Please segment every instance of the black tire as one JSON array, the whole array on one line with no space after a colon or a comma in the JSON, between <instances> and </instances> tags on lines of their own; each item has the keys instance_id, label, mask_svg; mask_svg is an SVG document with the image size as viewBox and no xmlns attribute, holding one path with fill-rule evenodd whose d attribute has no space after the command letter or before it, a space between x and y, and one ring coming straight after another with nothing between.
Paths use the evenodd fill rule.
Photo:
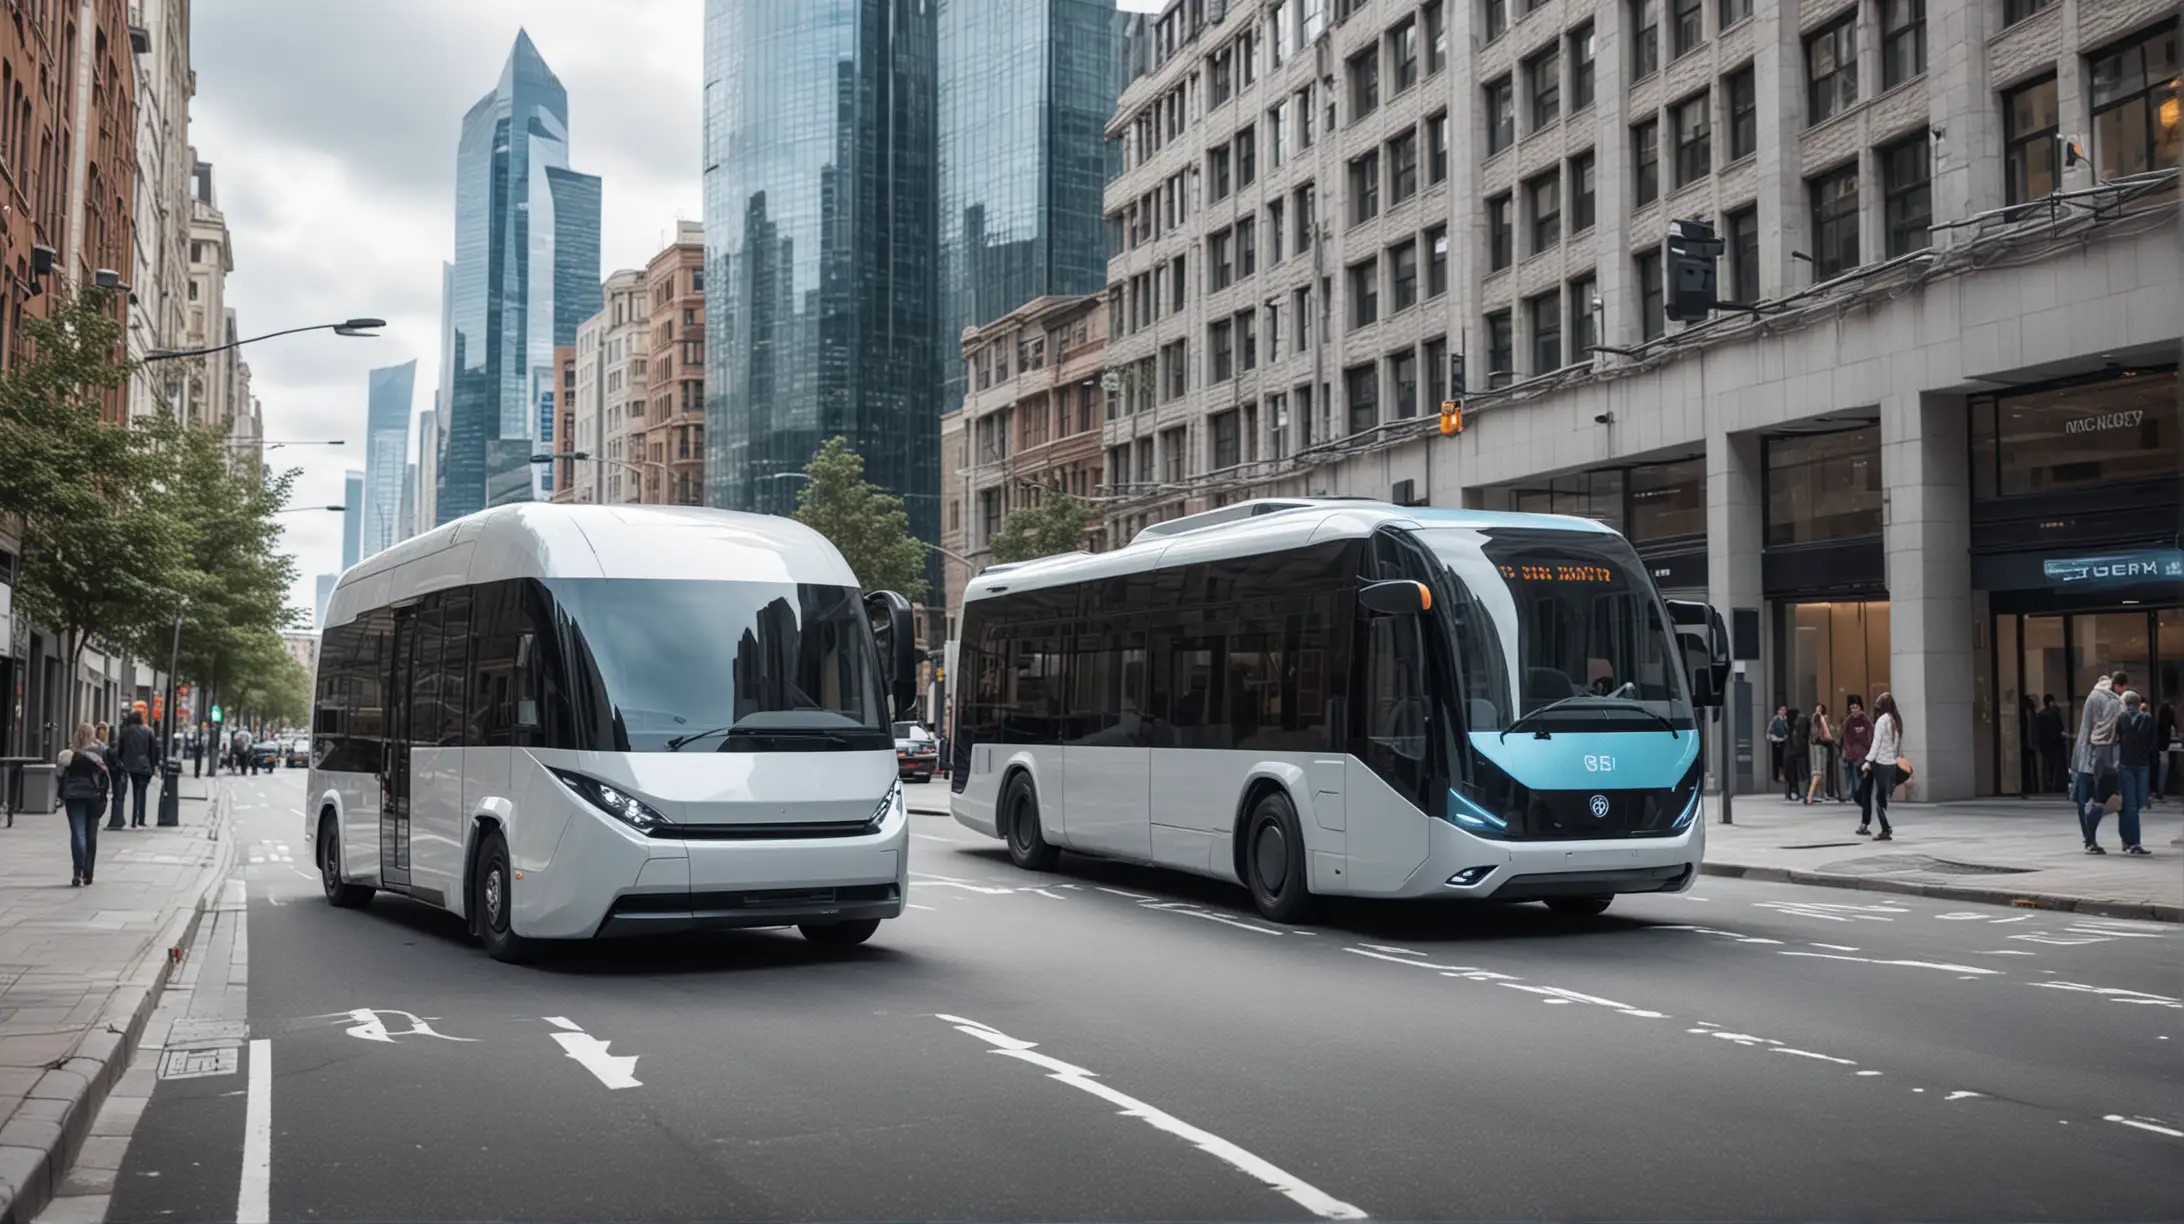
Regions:
<instances>
[{"instance_id":1,"label":"black tire","mask_svg":"<svg viewBox=\"0 0 2184 1224\"><path fill-rule=\"evenodd\" d=\"M485 952L494 959L510 963L523 963L532 958L534 943L513 932L511 925L513 898L513 873L504 836L496 829L488 833L479 851L471 887L472 912Z\"/></svg>"},{"instance_id":2,"label":"black tire","mask_svg":"<svg viewBox=\"0 0 2184 1224\"><path fill-rule=\"evenodd\" d=\"M1569 917L1594 917L1603 913L1611 906L1613 895L1595 895L1591 896L1557 897L1545 899L1544 903L1552 912Z\"/></svg>"},{"instance_id":3,"label":"black tire","mask_svg":"<svg viewBox=\"0 0 2184 1224\"><path fill-rule=\"evenodd\" d=\"M341 853L336 821L329 814L321 819L317 853L325 899L336 908L361 908L371 900L375 890L368 886L345 882L341 875Z\"/></svg>"},{"instance_id":4,"label":"black tire","mask_svg":"<svg viewBox=\"0 0 2184 1224\"><path fill-rule=\"evenodd\" d=\"M1044 872L1054 870L1060 851L1045 841L1039 819L1039 807L1036 791L1027 774L1020 772L1013 775L1003 792L999 819L1011 861L1021 869Z\"/></svg>"},{"instance_id":5,"label":"black tire","mask_svg":"<svg viewBox=\"0 0 2184 1224\"><path fill-rule=\"evenodd\" d=\"M1318 911L1317 900L1309 890L1307 856L1300 825L1293 806L1286 793L1276 789L1261 797L1246 820L1243 861L1245 881L1261 914L1271 920L1287 924L1309 923Z\"/></svg>"},{"instance_id":6,"label":"black tire","mask_svg":"<svg viewBox=\"0 0 2184 1224\"><path fill-rule=\"evenodd\" d=\"M862 944L871 938L880 925L880 919L863 919L832 923L801 924L798 929L806 940L816 945L831 948L845 948Z\"/></svg>"}]
</instances>

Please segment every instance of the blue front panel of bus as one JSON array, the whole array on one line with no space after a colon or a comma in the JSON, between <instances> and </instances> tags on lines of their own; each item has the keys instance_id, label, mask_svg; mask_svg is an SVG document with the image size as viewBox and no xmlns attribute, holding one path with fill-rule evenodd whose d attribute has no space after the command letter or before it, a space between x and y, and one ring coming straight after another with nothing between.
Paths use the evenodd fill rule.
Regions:
<instances>
[{"instance_id":1,"label":"blue front panel of bus","mask_svg":"<svg viewBox=\"0 0 2184 1224\"><path fill-rule=\"evenodd\" d=\"M1688 827L1697 814L1701 773L1698 735L1688 729L1673 736L1662 731L1558 732L1544 740L1522 730L1503 740L1498 732L1472 733L1473 784L1450 793L1446 816L1453 823L1479 836L1510 840L1590 840L1674 836Z\"/></svg>"},{"instance_id":2,"label":"blue front panel of bus","mask_svg":"<svg viewBox=\"0 0 2184 1224\"><path fill-rule=\"evenodd\" d=\"M1688 729L1671 736L1666 730L1595 732L1554 731L1551 739L1538 739L1531 731L1519 729L1504 739L1499 732L1471 732L1472 749L1523 786L1547 789L1642 789L1675 787L1689 771L1699 752L1699 736Z\"/></svg>"}]
</instances>

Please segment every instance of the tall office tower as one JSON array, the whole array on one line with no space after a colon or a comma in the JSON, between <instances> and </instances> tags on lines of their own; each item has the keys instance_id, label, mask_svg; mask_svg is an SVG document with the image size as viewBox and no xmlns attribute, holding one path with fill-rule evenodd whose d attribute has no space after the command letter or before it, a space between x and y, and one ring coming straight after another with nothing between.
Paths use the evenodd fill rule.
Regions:
<instances>
[{"instance_id":1,"label":"tall office tower","mask_svg":"<svg viewBox=\"0 0 2184 1224\"><path fill-rule=\"evenodd\" d=\"M370 370L368 379L367 429L365 443L365 503L361 534L361 555L370 556L401 540L402 502L406 473L416 365L415 360L400 365Z\"/></svg>"},{"instance_id":2,"label":"tall office tower","mask_svg":"<svg viewBox=\"0 0 2184 1224\"><path fill-rule=\"evenodd\" d=\"M353 567L362 557L363 522L365 514L365 475L362 471L350 470L345 473L343 512L343 571Z\"/></svg>"}]
</instances>

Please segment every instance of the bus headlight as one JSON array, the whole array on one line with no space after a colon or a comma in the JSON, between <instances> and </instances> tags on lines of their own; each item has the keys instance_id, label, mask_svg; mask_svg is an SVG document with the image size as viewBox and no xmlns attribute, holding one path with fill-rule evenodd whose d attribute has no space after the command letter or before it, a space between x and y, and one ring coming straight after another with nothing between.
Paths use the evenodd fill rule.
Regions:
<instances>
[{"instance_id":1,"label":"bus headlight","mask_svg":"<svg viewBox=\"0 0 2184 1224\"><path fill-rule=\"evenodd\" d=\"M1451 822L1466 830L1482 836L1499 837L1505 835L1508 825L1506 819L1493 813L1452 787L1448 792L1447 817Z\"/></svg>"},{"instance_id":2,"label":"bus headlight","mask_svg":"<svg viewBox=\"0 0 2184 1224\"><path fill-rule=\"evenodd\" d=\"M1674 822L1673 828L1680 830L1690 825L1697 815L1701 806L1701 789L1695 785L1690 797L1681 813Z\"/></svg>"},{"instance_id":3,"label":"bus headlight","mask_svg":"<svg viewBox=\"0 0 2184 1224\"><path fill-rule=\"evenodd\" d=\"M552 773L565 785L602 811L641 832L649 834L663 827L668 823L662 815L638 799L608 784L584 775L553 768Z\"/></svg>"},{"instance_id":4,"label":"bus headlight","mask_svg":"<svg viewBox=\"0 0 2184 1224\"><path fill-rule=\"evenodd\" d=\"M868 821L870 828L875 831L883 825L888 818L904 809L904 796L900 779L892 783L888 791L883 797Z\"/></svg>"}]
</instances>

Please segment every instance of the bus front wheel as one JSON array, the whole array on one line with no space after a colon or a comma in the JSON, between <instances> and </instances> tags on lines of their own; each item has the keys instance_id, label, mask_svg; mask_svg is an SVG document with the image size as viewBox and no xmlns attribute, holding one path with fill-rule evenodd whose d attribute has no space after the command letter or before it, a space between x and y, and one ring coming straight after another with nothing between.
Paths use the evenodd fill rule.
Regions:
<instances>
[{"instance_id":1,"label":"bus front wheel","mask_svg":"<svg viewBox=\"0 0 2184 1224\"><path fill-rule=\"evenodd\" d=\"M485 951L496 960L519 964L531 958L532 944L512 931L513 874L504 835L496 829L488 833L479 851L476 873L473 880L472 909Z\"/></svg>"},{"instance_id":2,"label":"bus front wheel","mask_svg":"<svg viewBox=\"0 0 2184 1224\"><path fill-rule=\"evenodd\" d=\"M1561 915L1573 917L1591 917L1600 915L1608 909L1613 899L1610 895L1555 897L1546 899L1544 903L1552 911Z\"/></svg>"},{"instance_id":3,"label":"bus front wheel","mask_svg":"<svg viewBox=\"0 0 2184 1224\"><path fill-rule=\"evenodd\" d=\"M371 900L374 890L368 886L345 883L341 873L341 850L336 819L329 815L323 818L320 827L318 854L325 897L330 904L339 908L360 908Z\"/></svg>"},{"instance_id":4,"label":"bus front wheel","mask_svg":"<svg viewBox=\"0 0 2184 1224\"><path fill-rule=\"evenodd\" d=\"M1001 814L1002 830L1012 862L1019 868L1036 871L1052 871L1058 861L1059 850L1044 840L1036 791L1028 776L1020 772L1012 775L1003 795Z\"/></svg>"},{"instance_id":5,"label":"bus front wheel","mask_svg":"<svg viewBox=\"0 0 2184 1224\"><path fill-rule=\"evenodd\" d=\"M1316 909L1316 900L1308 889L1306 850L1296 812L1286 793L1275 789L1262 797L1253 808L1246 826L1244 873L1256 907L1269 920L1292 924L1309 922Z\"/></svg>"}]
</instances>

